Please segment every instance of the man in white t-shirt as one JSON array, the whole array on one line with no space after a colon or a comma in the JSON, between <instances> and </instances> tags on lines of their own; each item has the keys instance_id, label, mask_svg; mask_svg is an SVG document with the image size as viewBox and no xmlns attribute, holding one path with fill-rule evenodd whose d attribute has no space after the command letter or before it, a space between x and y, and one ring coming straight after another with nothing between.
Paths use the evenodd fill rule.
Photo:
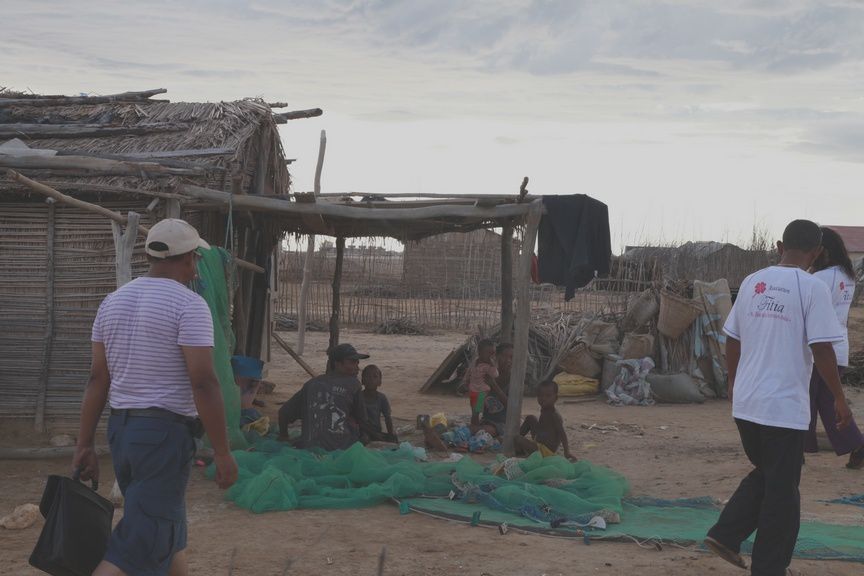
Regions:
<instances>
[{"instance_id":1,"label":"man in white t-shirt","mask_svg":"<svg viewBox=\"0 0 864 576\"><path fill-rule=\"evenodd\" d=\"M99 468L94 446L95 431L107 400L111 405L108 434L115 476L124 498L124 515L112 533L104 559L96 569L93 576L136 575L140 574L182 576L187 574L185 493L200 422L208 435L215 453L216 481L222 489L231 486L237 479L237 466L230 452L220 386L213 367L212 350L214 339L211 311L202 297L185 287L196 275L199 248L209 248L191 225L179 219L164 219L155 225L148 234L145 247L150 267L149 275L133 280L106 297L99 308L92 330L92 367L82 406L80 430L73 466L83 480L98 480Z\"/></svg>"},{"instance_id":2,"label":"man in white t-shirt","mask_svg":"<svg viewBox=\"0 0 864 576\"><path fill-rule=\"evenodd\" d=\"M731 563L747 568L739 553L741 544L755 531L751 575L780 576L785 574L793 554L800 522L800 497L798 489L803 458L804 439L810 422L809 380L814 363L835 397L838 426L845 427L851 416L840 381L832 342L841 341L843 332L837 321L827 286L806 272L821 251L821 230L816 223L797 219L788 225L777 247L781 257L780 264L760 270L745 279L724 328L728 337L726 350L729 379L729 396L733 403L733 414L746 455L754 467L727 503L717 523L709 531L705 543L708 548Z\"/></svg>"}]
</instances>

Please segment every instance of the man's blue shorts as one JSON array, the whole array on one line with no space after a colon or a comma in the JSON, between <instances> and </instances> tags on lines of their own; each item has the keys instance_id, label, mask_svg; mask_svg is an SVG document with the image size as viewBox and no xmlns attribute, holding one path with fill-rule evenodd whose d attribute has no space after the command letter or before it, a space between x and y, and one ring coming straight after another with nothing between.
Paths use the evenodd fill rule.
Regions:
<instances>
[{"instance_id":1,"label":"man's blue shorts","mask_svg":"<svg viewBox=\"0 0 864 576\"><path fill-rule=\"evenodd\" d=\"M186 547L187 537L185 494L195 450L194 440L189 425L183 422L156 418L111 414L108 425L108 436L116 478L125 500L124 515L112 533L105 559L131 576L161 576L167 574L174 555Z\"/></svg>"}]
</instances>

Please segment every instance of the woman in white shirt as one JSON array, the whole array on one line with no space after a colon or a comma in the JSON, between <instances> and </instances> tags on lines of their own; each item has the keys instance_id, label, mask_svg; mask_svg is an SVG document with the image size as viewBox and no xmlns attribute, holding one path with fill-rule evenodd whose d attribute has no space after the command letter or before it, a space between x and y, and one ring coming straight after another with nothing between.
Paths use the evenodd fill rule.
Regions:
<instances>
[{"instance_id":1,"label":"woman in white shirt","mask_svg":"<svg viewBox=\"0 0 864 576\"><path fill-rule=\"evenodd\" d=\"M855 279L853 266L842 238L833 230L823 227L823 252L812 268L814 275L825 283L831 292L833 306L845 336L843 341L834 343L838 366L841 373L849 366L849 342L846 328L855 288ZM829 440L837 455L849 454L849 460L846 466L851 469L860 469L864 464L864 437L853 420L844 430L837 430L834 408L834 398L815 368L812 374L810 387L811 405L811 423L805 442L805 452L814 452L818 450L815 431L817 413L820 415Z\"/></svg>"}]
</instances>

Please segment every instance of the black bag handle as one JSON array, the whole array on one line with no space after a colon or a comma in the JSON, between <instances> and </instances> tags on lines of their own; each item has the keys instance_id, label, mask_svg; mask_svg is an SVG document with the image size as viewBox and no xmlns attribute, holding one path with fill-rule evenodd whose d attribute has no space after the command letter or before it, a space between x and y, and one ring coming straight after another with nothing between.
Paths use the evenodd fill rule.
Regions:
<instances>
[{"instance_id":1,"label":"black bag handle","mask_svg":"<svg viewBox=\"0 0 864 576\"><path fill-rule=\"evenodd\" d=\"M74 481L81 482L80 478L81 474L81 467L76 467L73 472L72 478ZM91 487L93 491L98 491L99 483L97 479L91 479Z\"/></svg>"}]
</instances>

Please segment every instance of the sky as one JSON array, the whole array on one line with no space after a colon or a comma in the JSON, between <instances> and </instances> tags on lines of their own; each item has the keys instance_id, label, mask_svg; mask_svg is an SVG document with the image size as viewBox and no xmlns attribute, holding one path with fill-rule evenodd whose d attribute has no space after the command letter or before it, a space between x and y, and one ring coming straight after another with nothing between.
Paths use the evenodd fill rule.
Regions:
<instances>
[{"instance_id":1,"label":"sky","mask_svg":"<svg viewBox=\"0 0 864 576\"><path fill-rule=\"evenodd\" d=\"M323 108L323 117L290 122L281 129L296 191L311 191L321 129L328 137L322 184L323 192L516 194L525 175L532 194L587 194L609 204L613 246L707 240L747 243L754 231L776 239L789 219L807 217L823 224L864 225L864 33L864 2L849 0L722 0L643 1L639 0L409 0L151 0L147 2L3 0L0 42L0 86L39 93L104 94L164 87L173 101L214 101L253 97L289 103L289 109Z\"/></svg>"}]
</instances>

